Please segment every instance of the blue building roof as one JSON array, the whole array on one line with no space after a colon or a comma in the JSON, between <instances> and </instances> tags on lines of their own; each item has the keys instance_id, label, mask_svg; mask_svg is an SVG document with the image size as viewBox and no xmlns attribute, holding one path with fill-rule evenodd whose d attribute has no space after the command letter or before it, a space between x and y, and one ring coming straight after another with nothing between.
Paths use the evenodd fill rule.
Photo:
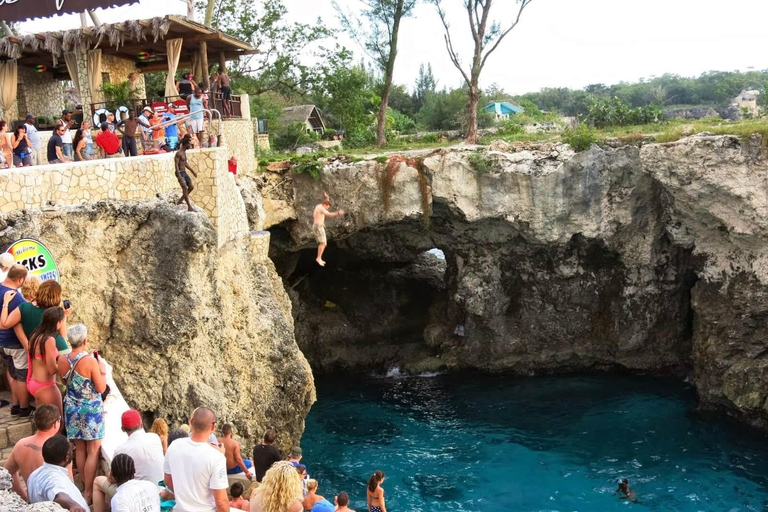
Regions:
<instances>
[{"instance_id":1,"label":"blue building roof","mask_svg":"<svg viewBox=\"0 0 768 512\"><path fill-rule=\"evenodd\" d=\"M502 102L494 102L490 103L482 109L493 112L497 114L508 115L521 113L525 110L523 108L515 103L508 101Z\"/></svg>"}]
</instances>

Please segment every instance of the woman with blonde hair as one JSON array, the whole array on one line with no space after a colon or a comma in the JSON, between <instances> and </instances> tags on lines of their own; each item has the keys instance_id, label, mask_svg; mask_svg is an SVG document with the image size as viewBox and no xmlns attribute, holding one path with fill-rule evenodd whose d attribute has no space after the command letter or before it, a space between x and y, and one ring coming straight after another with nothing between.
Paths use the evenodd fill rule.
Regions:
<instances>
[{"instance_id":1,"label":"woman with blonde hair","mask_svg":"<svg viewBox=\"0 0 768 512\"><path fill-rule=\"evenodd\" d=\"M36 298L37 292L41 284L40 278L36 276L28 276L25 280L20 290L23 297L30 303L36 306Z\"/></svg>"},{"instance_id":2,"label":"woman with blonde hair","mask_svg":"<svg viewBox=\"0 0 768 512\"><path fill-rule=\"evenodd\" d=\"M167 451L168 445L168 437L169 431L168 426L166 422L163 418L156 418L153 423L149 431L156 434L160 437L163 448L164 455Z\"/></svg>"},{"instance_id":3,"label":"woman with blonde hair","mask_svg":"<svg viewBox=\"0 0 768 512\"><path fill-rule=\"evenodd\" d=\"M320 501L324 499L324 497L317 494L318 486L317 480L313 479L309 479L306 484L307 494L302 503L303 507L305 511L311 511L315 504Z\"/></svg>"},{"instance_id":4,"label":"woman with blonde hair","mask_svg":"<svg viewBox=\"0 0 768 512\"><path fill-rule=\"evenodd\" d=\"M302 499L302 484L296 469L291 462L281 461L273 464L271 468L267 471L261 484L250 501L250 512L303 512Z\"/></svg>"},{"instance_id":5,"label":"woman with blonde hair","mask_svg":"<svg viewBox=\"0 0 768 512\"><path fill-rule=\"evenodd\" d=\"M26 339L28 340L41 323L44 311L49 308L62 306L62 286L54 280L47 280L40 284L35 294L35 302L24 302L9 314L7 309L3 309L0 315L0 328L5 329L13 328L20 323ZM54 337L59 355L66 355L71 352L71 348L64 338L67 329L66 318L72 311L71 307L64 309L65 319L59 331ZM26 345L25 340L20 339L21 343ZM69 305L68 301L64 306Z\"/></svg>"}]
</instances>

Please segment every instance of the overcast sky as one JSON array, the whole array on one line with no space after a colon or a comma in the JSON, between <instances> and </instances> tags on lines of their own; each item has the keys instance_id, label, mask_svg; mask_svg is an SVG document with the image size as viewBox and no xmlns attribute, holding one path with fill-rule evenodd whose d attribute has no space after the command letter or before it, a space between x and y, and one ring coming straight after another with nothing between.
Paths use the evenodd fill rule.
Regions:
<instances>
[{"instance_id":1,"label":"overcast sky","mask_svg":"<svg viewBox=\"0 0 768 512\"><path fill-rule=\"evenodd\" d=\"M731 0L727 2L711 0L535 0L523 15L520 25L508 36L490 59L481 77L481 86L487 87L494 83L513 93L536 91L543 87L581 87L593 83L611 83L636 80L669 73L691 76L710 70L768 69L768 30L764 27L768 14L768 0ZM400 50L395 72L395 81L412 87L421 63L431 63L439 87L460 85L461 77L448 58L444 45L442 27L433 6L425 3L416 8L414 17L405 21L401 27ZM183 0L141 0L141 5L98 11L103 21L116 21L187 12ZM338 19L331 0L284 0L292 20L311 21L320 16L328 26L338 27ZM467 60L471 51L471 41L462 0L442 0L449 13L454 43ZM80 26L78 15L53 18L22 24L22 31L39 31ZM516 10L514 0L496 0L493 10L496 20L507 24ZM359 0L338 0L339 4L355 10L360 4ZM345 36L339 40L361 56L360 48Z\"/></svg>"}]
</instances>

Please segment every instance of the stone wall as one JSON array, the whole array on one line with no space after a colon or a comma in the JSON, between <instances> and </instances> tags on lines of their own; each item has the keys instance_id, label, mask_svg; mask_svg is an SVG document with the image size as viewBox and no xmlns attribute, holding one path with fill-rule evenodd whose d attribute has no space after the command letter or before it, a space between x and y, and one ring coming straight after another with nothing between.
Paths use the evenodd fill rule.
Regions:
<instances>
[{"instance_id":1,"label":"stone wall","mask_svg":"<svg viewBox=\"0 0 768 512\"><path fill-rule=\"evenodd\" d=\"M227 161L229 157L227 148L210 148L190 152L189 164L198 174L195 189L191 195L191 199L207 213L217 231L219 247L223 246L226 242L248 231L248 223L244 202L234 182L234 176L228 172Z\"/></svg>"},{"instance_id":2,"label":"stone wall","mask_svg":"<svg viewBox=\"0 0 768 512\"><path fill-rule=\"evenodd\" d=\"M51 73L37 73L33 69L23 66L18 66L18 73L19 83L17 97L18 113L16 117L30 113L39 117L44 116L48 118L59 119L65 104L65 93L64 82L53 79Z\"/></svg>"},{"instance_id":3,"label":"stone wall","mask_svg":"<svg viewBox=\"0 0 768 512\"><path fill-rule=\"evenodd\" d=\"M254 174L256 165L254 145L254 127L252 122L247 119L225 119L222 123L222 132L223 144L228 148L229 154L228 158L233 155L237 157L238 163L238 174L245 176Z\"/></svg>"},{"instance_id":4,"label":"stone wall","mask_svg":"<svg viewBox=\"0 0 768 512\"><path fill-rule=\"evenodd\" d=\"M268 134L256 134L256 146L261 150L270 151L270 143Z\"/></svg>"},{"instance_id":5,"label":"stone wall","mask_svg":"<svg viewBox=\"0 0 768 512\"><path fill-rule=\"evenodd\" d=\"M117 200L142 200L152 198L159 194L178 193L180 189L174 173L174 153L127 158L119 158L19 168L0 172L0 214L17 210L44 208L51 203L58 205L73 205L108 199ZM218 231L220 245L231 239L238 233L246 233L248 229L244 203L227 168L227 151L224 147L189 151L189 164L199 173L191 199L205 211Z\"/></svg>"}]
</instances>

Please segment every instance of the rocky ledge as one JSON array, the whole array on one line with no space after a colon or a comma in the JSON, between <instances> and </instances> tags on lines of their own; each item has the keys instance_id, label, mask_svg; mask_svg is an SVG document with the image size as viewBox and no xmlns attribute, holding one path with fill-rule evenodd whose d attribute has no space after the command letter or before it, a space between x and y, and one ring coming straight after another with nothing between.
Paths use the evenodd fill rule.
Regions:
<instances>
[{"instance_id":1,"label":"rocky ledge","mask_svg":"<svg viewBox=\"0 0 768 512\"><path fill-rule=\"evenodd\" d=\"M316 397L310 368L295 341L290 301L271 261L255 258L247 234L219 249L213 227L204 212L189 213L160 199L141 203L100 202L74 207L53 207L44 211L23 211L0 216L0 248L20 238L40 238L56 257L66 298L72 301L73 313L69 321L87 324L90 347L100 349L114 368L116 381L129 404L142 412L148 425L156 417L165 418L171 426L187 422L192 409L205 404L217 412L219 423L231 422L247 446L260 439L267 426L277 428L280 447L287 451L302 435L305 417Z\"/></svg>"},{"instance_id":2,"label":"rocky ledge","mask_svg":"<svg viewBox=\"0 0 768 512\"><path fill-rule=\"evenodd\" d=\"M292 172L262 176L264 203L272 236L272 256L293 302L298 343L316 370L348 369L381 370L395 364L415 372L448 368L477 368L530 373L623 370L690 376L699 391L702 407L720 409L756 425L768 426L768 346L764 319L768 316L768 164L761 139L700 136L673 143L590 150L576 155L567 145L496 146L445 150L425 156L411 155L410 161L327 161L320 180ZM344 218L329 219L328 268L315 267L310 213L324 191L330 192L335 207L349 212ZM445 261L424 254L433 248L443 252Z\"/></svg>"}]
</instances>

